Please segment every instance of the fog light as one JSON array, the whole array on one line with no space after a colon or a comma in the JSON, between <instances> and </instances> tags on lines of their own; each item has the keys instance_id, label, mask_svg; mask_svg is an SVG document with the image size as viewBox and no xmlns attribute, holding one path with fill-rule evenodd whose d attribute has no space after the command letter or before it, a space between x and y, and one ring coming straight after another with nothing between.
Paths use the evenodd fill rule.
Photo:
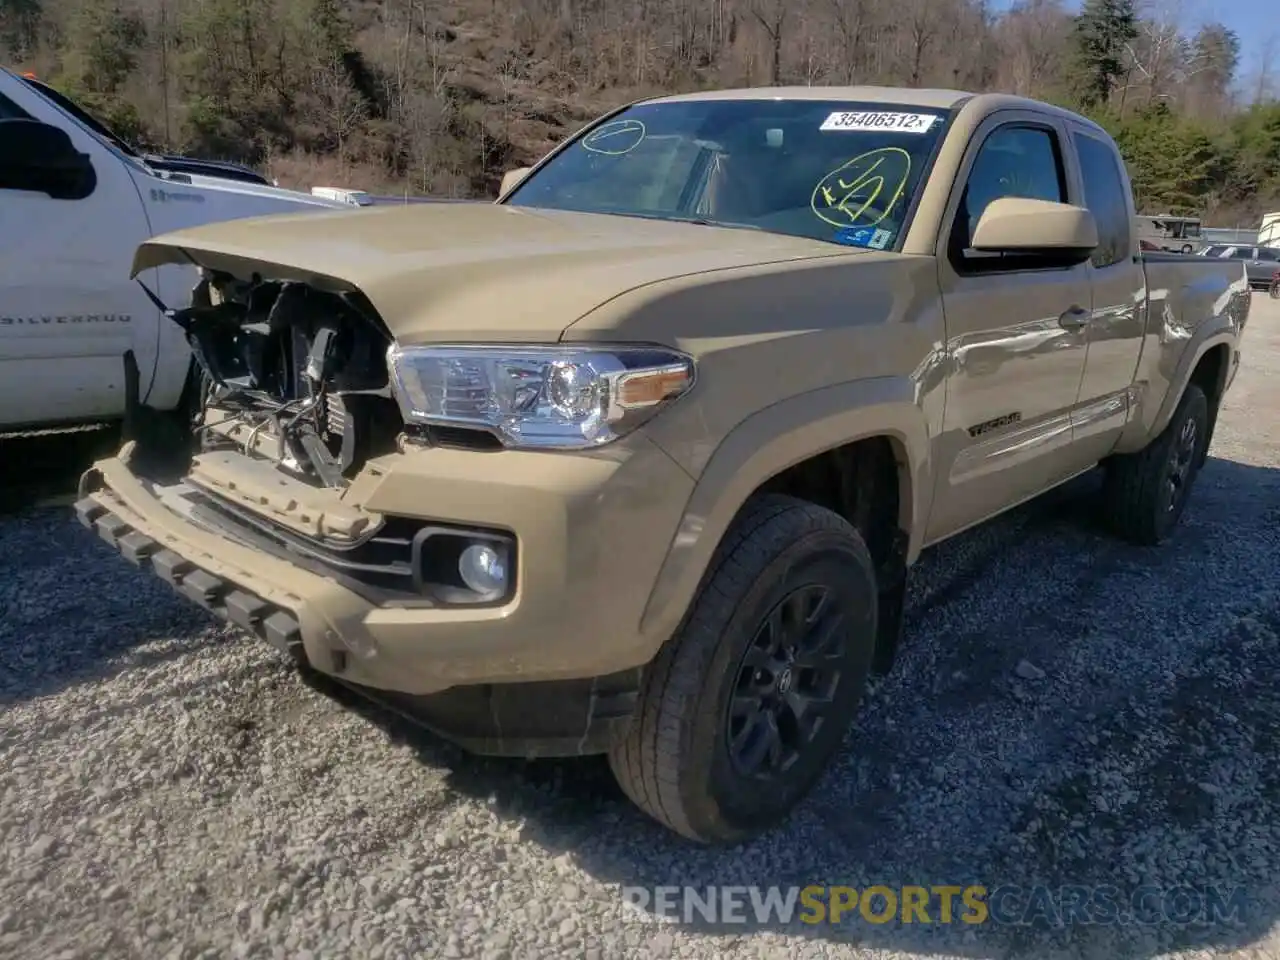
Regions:
<instances>
[{"instance_id":1,"label":"fog light","mask_svg":"<svg viewBox=\"0 0 1280 960\"><path fill-rule=\"evenodd\" d=\"M459 574L466 585L475 592L487 596L497 596L506 591L507 577L505 551L486 544L474 543L463 550L459 558Z\"/></svg>"}]
</instances>

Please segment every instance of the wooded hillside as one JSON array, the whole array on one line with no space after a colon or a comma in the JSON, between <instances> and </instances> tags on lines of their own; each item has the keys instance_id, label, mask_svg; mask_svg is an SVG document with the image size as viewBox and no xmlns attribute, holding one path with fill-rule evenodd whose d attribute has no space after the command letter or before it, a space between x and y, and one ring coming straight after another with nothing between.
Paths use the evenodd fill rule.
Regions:
<instances>
[{"instance_id":1,"label":"wooded hillside","mask_svg":"<svg viewBox=\"0 0 1280 960\"><path fill-rule=\"evenodd\" d=\"M655 92L756 84L869 82L1016 92L1079 107L1113 131L1126 155L1142 207L1147 211L1198 213L1221 225L1256 225L1260 212L1280 208L1280 111L1269 70L1238 78L1239 39L1214 23L1189 33L1175 15L1135 8L1135 0L1088 0L1082 15L1072 17L1059 0L1022 0L1002 16L991 13L987 0L258 0L0 0L0 58L11 67L34 71L86 105L120 133L148 146L250 162L291 185L328 184L449 196L492 196L503 169L532 161L563 136L608 107Z\"/></svg>"}]
</instances>

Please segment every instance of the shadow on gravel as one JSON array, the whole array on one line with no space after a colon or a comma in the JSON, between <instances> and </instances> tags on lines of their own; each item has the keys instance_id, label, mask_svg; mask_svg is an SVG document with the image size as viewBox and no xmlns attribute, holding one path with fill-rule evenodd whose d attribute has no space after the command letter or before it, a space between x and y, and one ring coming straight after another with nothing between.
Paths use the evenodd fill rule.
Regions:
<instances>
[{"instance_id":1,"label":"shadow on gravel","mask_svg":"<svg viewBox=\"0 0 1280 960\"><path fill-rule=\"evenodd\" d=\"M58 692L70 686L182 656L191 647L178 645L159 651L134 652L153 639L178 637L210 627L215 622L153 577L135 570L75 522L71 508L80 475L91 463L119 449L119 427L104 426L63 433L0 439L0 707Z\"/></svg>"},{"instance_id":2,"label":"shadow on gravel","mask_svg":"<svg viewBox=\"0 0 1280 960\"><path fill-rule=\"evenodd\" d=\"M162 651L139 652L134 649L156 639L180 637L207 629L216 622L201 610L178 596L158 578L139 572L77 523L69 507L34 509L0 518L0 708L25 700L51 695L79 683L104 679L126 670L184 656L191 646L175 645Z\"/></svg>"},{"instance_id":3,"label":"shadow on gravel","mask_svg":"<svg viewBox=\"0 0 1280 960\"><path fill-rule=\"evenodd\" d=\"M102 426L61 433L51 433L17 437L10 435L0 439L0 518L27 510L46 498L74 496L80 475L94 461L114 453L120 445L120 430L114 426Z\"/></svg>"},{"instance_id":4,"label":"shadow on gravel","mask_svg":"<svg viewBox=\"0 0 1280 960\"><path fill-rule=\"evenodd\" d=\"M983 886L988 890L988 921L971 925L957 896L952 923L941 923L938 895L927 901L928 922L901 923L901 902L887 923L870 922L854 908L838 923L783 922L775 914L757 923L748 899L745 923L709 923L695 910L680 932L718 940L770 929L833 943L857 943L929 955L1143 957L1194 945L1224 950L1255 942L1280 918L1274 878L1280 877L1280 562L1280 471L1211 457L1175 540L1162 548L1142 549L1115 541L1095 525L1097 478L1086 478L936 548L914 570L905 645L892 673L871 689L849 746L789 824L737 850L702 849L652 823L624 800L602 760L523 763L473 758L339 688L320 686L418 750L424 762L448 768L453 789L476 798L496 797L496 807L553 857L565 853L598 881L623 885L756 886ZM673 928L655 924L646 936L655 955L666 955ZM1220 921L1201 923L1217 896ZM868 903L874 917L887 906L879 897Z\"/></svg>"}]
</instances>

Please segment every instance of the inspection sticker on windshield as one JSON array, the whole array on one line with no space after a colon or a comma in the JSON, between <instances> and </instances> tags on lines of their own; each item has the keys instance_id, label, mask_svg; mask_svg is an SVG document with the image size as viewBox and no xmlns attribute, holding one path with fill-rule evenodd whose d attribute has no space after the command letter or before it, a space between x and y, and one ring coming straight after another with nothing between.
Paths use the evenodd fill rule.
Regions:
<instances>
[{"instance_id":1,"label":"inspection sticker on windshield","mask_svg":"<svg viewBox=\"0 0 1280 960\"><path fill-rule=\"evenodd\" d=\"M835 242L843 244L881 250L887 247L893 236L892 232L888 230L870 227L862 227L860 228L844 228L836 232Z\"/></svg>"},{"instance_id":2,"label":"inspection sticker on windshield","mask_svg":"<svg viewBox=\"0 0 1280 960\"><path fill-rule=\"evenodd\" d=\"M835 130L884 130L898 132L922 134L928 131L939 117L935 114L868 111L858 112L832 112L819 128L824 131Z\"/></svg>"}]
</instances>

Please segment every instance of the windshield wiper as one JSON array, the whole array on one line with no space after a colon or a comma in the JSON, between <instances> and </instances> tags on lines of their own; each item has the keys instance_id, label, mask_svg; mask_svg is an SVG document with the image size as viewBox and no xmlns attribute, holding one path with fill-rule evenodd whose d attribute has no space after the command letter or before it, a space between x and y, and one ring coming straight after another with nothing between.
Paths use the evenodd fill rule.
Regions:
<instances>
[{"instance_id":1,"label":"windshield wiper","mask_svg":"<svg viewBox=\"0 0 1280 960\"><path fill-rule=\"evenodd\" d=\"M693 217L674 216L661 218L677 222L708 226L755 230L764 232L764 228L754 224L719 220L703 217Z\"/></svg>"},{"instance_id":2,"label":"windshield wiper","mask_svg":"<svg viewBox=\"0 0 1280 960\"><path fill-rule=\"evenodd\" d=\"M610 211L596 211L615 215L669 222L718 227L745 229L766 232L764 227L746 223L719 220L703 217L672 214L655 214L632 212Z\"/></svg>"}]
</instances>

